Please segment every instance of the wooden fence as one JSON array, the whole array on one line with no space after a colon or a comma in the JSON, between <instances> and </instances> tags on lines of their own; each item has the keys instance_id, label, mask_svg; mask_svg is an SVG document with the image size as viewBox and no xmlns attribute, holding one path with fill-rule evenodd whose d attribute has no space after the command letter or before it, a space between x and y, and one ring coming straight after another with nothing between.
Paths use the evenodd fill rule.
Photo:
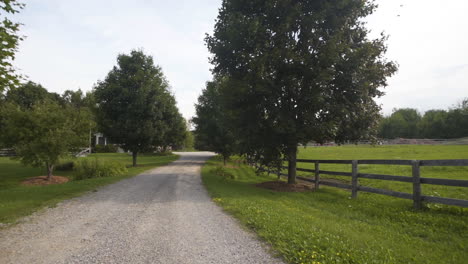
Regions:
<instances>
[{"instance_id":1,"label":"wooden fence","mask_svg":"<svg viewBox=\"0 0 468 264\"><path fill-rule=\"evenodd\" d=\"M450 186L463 187L468 187L468 180L459 180L421 177L420 167L425 166L468 166L468 160L374 160L316 160L298 159L297 162L302 163L311 163L315 164L315 169L311 169L297 168L297 171L314 173L314 178L309 178L297 176L297 179L314 183L317 190L320 185L324 185L351 190L351 197L356 199L359 191L386 195L400 198L413 200L414 209L420 209L423 202L437 203L464 207L468 207L468 200L428 196L422 195L421 190L421 185L426 184ZM359 164L386 165L403 165L412 167L412 177L379 174L359 173ZM412 193L408 193L363 186L359 186L359 178L385 180L412 183L413 189ZM352 169L351 172L344 172L320 170L320 164L351 164ZM326 175L342 176L351 177L351 184L339 183L320 179L321 174ZM279 176L287 176L287 174L286 173L268 171ZM265 169L260 170L267 171ZM287 167L282 168L287 169Z\"/></svg>"}]
</instances>

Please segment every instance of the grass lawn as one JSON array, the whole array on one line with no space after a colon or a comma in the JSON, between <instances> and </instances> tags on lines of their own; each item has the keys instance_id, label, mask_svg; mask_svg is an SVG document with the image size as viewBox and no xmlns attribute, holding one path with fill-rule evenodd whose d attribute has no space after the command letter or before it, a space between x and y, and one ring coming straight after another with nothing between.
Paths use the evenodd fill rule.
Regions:
<instances>
[{"instance_id":1,"label":"grass lawn","mask_svg":"<svg viewBox=\"0 0 468 264\"><path fill-rule=\"evenodd\" d=\"M303 193L280 193L254 187L255 183L275 180L276 176L256 175L250 167L242 165L223 168L221 159L217 157L210 160L202 170L203 180L209 192L217 203L265 240L289 263L465 263L468 258L468 209L455 207L437 206L419 211L411 210L412 201L374 194L360 193L358 199L351 200L349 191L324 186L319 191ZM437 159L468 158L468 146L385 146L379 147L359 146L302 148L299 153L300 158L323 159ZM468 179L468 172L459 168L450 168L438 171L427 168L421 175L429 177ZM379 166L381 168L362 168L370 171L379 169L377 173L403 175L408 173L402 168L393 168L389 169ZM451 197L467 195L468 189L462 191L456 190L440 190ZM390 189L403 187L389 184ZM379 187L385 183L373 183ZM423 188L427 193L431 189Z\"/></svg>"},{"instance_id":2,"label":"grass lawn","mask_svg":"<svg viewBox=\"0 0 468 264\"><path fill-rule=\"evenodd\" d=\"M170 155L161 156L153 155L139 155L138 160L139 167L130 167L127 174L123 176L91 179L76 181L71 181L65 184L44 186L24 186L20 185L21 181L28 178L37 176L46 175L44 168L35 168L24 166L17 161L12 160L8 158L0 157L0 223L11 223L21 217L28 215L41 208L48 206L52 206L65 199L75 197L85 192L94 190L99 187L139 174L149 169L167 164L177 159L178 155ZM91 154L88 159L97 158L104 160L115 160L130 165L132 162L132 157L127 154ZM73 178L73 171L55 171L54 175Z\"/></svg>"}]
</instances>

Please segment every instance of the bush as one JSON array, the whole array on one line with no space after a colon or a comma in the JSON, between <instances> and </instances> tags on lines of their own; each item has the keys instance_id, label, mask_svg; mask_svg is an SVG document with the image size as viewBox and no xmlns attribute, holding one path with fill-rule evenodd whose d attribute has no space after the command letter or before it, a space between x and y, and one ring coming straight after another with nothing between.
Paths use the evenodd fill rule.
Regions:
<instances>
[{"instance_id":1,"label":"bush","mask_svg":"<svg viewBox=\"0 0 468 264\"><path fill-rule=\"evenodd\" d=\"M99 144L95 146L94 151L96 153L116 153L118 150L118 146L116 145L99 145Z\"/></svg>"},{"instance_id":2,"label":"bush","mask_svg":"<svg viewBox=\"0 0 468 264\"><path fill-rule=\"evenodd\" d=\"M61 161L60 163L55 166L55 169L59 171L69 171L73 170L75 165L74 162L75 161Z\"/></svg>"},{"instance_id":3,"label":"bush","mask_svg":"<svg viewBox=\"0 0 468 264\"><path fill-rule=\"evenodd\" d=\"M97 159L84 159L77 161L74 168L75 172L75 179L79 180L104 177L121 176L127 173L127 169L125 165L121 163L113 161L104 161Z\"/></svg>"},{"instance_id":4,"label":"bush","mask_svg":"<svg viewBox=\"0 0 468 264\"><path fill-rule=\"evenodd\" d=\"M211 170L211 172L220 177L226 180L230 179L231 180L235 179L236 178L234 174L226 169L225 167L221 166L217 166Z\"/></svg>"}]
</instances>

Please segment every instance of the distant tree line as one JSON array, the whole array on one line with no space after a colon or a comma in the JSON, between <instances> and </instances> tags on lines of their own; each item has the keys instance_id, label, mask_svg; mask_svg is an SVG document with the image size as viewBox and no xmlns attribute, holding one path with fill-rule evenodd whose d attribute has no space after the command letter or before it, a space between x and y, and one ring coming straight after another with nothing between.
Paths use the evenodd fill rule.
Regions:
<instances>
[{"instance_id":1,"label":"distant tree line","mask_svg":"<svg viewBox=\"0 0 468 264\"><path fill-rule=\"evenodd\" d=\"M431 110L427 111L423 114L421 114L415 109L409 108L395 109L391 115L382 118L379 127L379 137L387 139L400 138L420 138L441 139L460 138L468 136L468 97L459 104L448 110Z\"/></svg>"}]
</instances>

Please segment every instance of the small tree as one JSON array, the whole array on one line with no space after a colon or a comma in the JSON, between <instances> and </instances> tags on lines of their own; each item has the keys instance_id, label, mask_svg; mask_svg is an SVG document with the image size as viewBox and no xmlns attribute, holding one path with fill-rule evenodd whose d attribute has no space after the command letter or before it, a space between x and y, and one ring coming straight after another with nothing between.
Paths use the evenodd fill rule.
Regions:
<instances>
[{"instance_id":1,"label":"small tree","mask_svg":"<svg viewBox=\"0 0 468 264\"><path fill-rule=\"evenodd\" d=\"M227 107L232 114L237 137L240 141L241 152L263 164L276 164L279 168L284 157L289 161L288 183L295 183L297 144L305 144L312 140L319 142L334 140L338 142L368 138L375 133L380 108L373 99L384 94L379 88L386 86L386 78L396 71L395 63L385 61L385 37L370 41L363 18L372 13L376 7L372 1L362 0L355 1L343 0L313 1L307 0L261 1L239 0L224 0L217 19L213 35L206 38L208 48L213 55L212 60L214 74L228 77L233 84L223 91Z\"/></svg>"},{"instance_id":2,"label":"small tree","mask_svg":"<svg viewBox=\"0 0 468 264\"><path fill-rule=\"evenodd\" d=\"M142 51L133 51L128 55L122 54L117 57L117 64L108 74L104 81L98 82L95 88L95 96L98 107L97 114L98 125L101 131L114 142L121 144L123 148L132 152L133 160L133 166L137 166L137 154L150 149L156 144L164 145L164 134L171 125L165 118L165 114L172 111L172 105L176 105L169 91L169 85L164 76L160 67L154 65L153 57L145 55Z\"/></svg>"},{"instance_id":3,"label":"small tree","mask_svg":"<svg viewBox=\"0 0 468 264\"><path fill-rule=\"evenodd\" d=\"M207 82L206 87L198 99L198 103L196 105L196 117L194 117L192 121L195 126L195 135L196 149L213 151L222 155L224 162L226 166L226 160L234 153L235 147L235 140L230 126L226 110L224 108L220 92L222 81L221 79L217 79L211 82Z\"/></svg>"},{"instance_id":4,"label":"small tree","mask_svg":"<svg viewBox=\"0 0 468 264\"><path fill-rule=\"evenodd\" d=\"M90 126L88 120L69 107L61 106L54 102L46 101L34 105L29 109L23 109L17 105L10 103L3 105L0 110L2 117L2 128L0 140L4 141L6 145L12 146L16 153L19 160L25 164L35 166L46 166L48 179L52 177L54 168L60 158L66 156L73 150L86 144L87 136L87 132Z\"/></svg>"},{"instance_id":5,"label":"small tree","mask_svg":"<svg viewBox=\"0 0 468 264\"><path fill-rule=\"evenodd\" d=\"M24 7L24 5L15 0L0 0L0 17L3 21L0 22L0 91L0 95L7 87L14 87L19 84L19 75L15 73L12 62L15 58L19 42L23 39L18 34L19 28L21 24L13 22L6 17L7 14L14 14Z\"/></svg>"}]
</instances>

